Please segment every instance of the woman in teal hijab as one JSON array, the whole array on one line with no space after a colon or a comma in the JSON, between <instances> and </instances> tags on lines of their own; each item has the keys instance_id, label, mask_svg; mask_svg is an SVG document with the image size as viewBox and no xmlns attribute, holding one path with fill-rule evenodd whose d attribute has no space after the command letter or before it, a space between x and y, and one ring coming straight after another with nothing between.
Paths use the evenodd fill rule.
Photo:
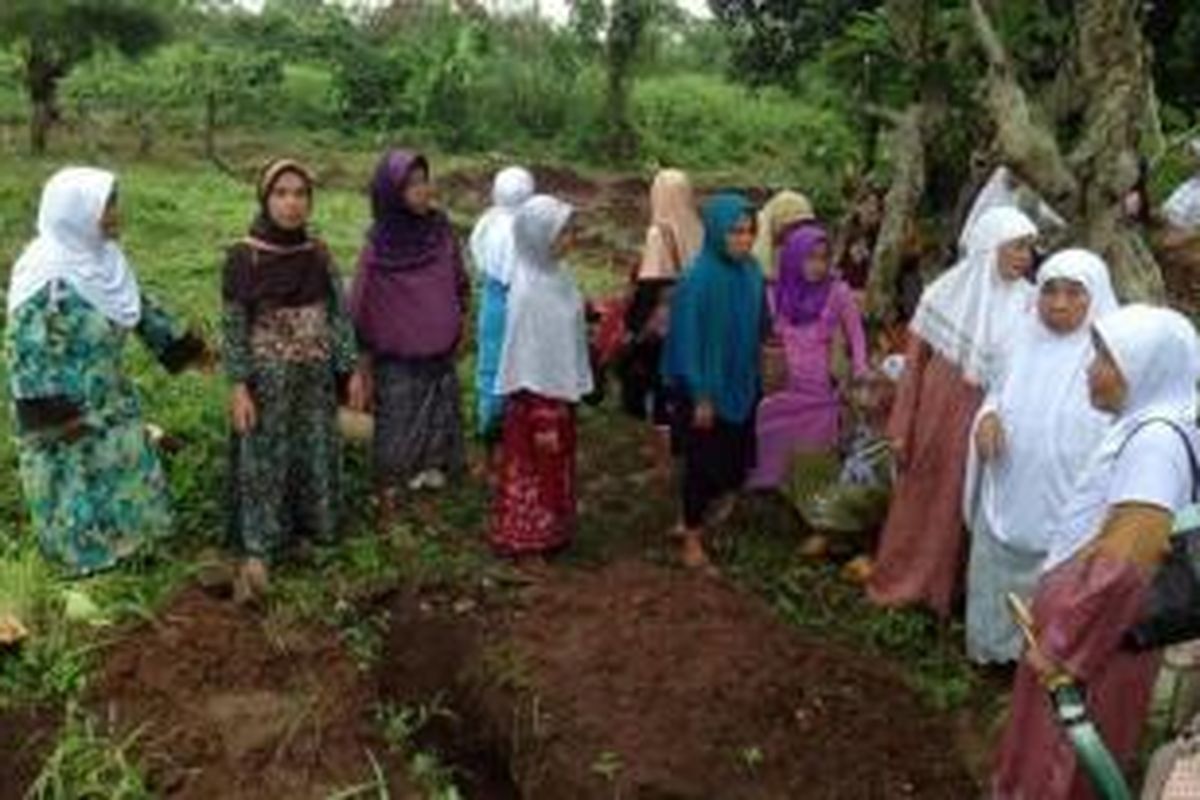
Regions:
<instances>
[{"instance_id":1,"label":"woman in teal hijab","mask_svg":"<svg viewBox=\"0 0 1200 800\"><path fill-rule=\"evenodd\" d=\"M675 434L682 461L682 561L691 568L706 568L710 566L702 541L705 515L714 501L740 488L754 461L754 412L760 396L760 348L767 330L763 274L752 254L755 232L754 206L744 197L737 194L718 194L704 208L705 241L703 249L684 274L673 296L670 327L664 350L663 373L675 400Z\"/></svg>"}]
</instances>

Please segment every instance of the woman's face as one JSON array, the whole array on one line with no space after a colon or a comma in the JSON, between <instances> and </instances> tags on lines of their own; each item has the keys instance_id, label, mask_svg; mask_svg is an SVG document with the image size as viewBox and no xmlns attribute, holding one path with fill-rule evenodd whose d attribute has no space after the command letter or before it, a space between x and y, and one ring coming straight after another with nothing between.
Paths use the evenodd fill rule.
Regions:
<instances>
[{"instance_id":1,"label":"woman's face","mask_svg":"<svg viewBox=\"0 0 1200 800\"><path fill-rule=\"evenodd\" d=\"M116 240L120 238L121 218L117 190L114 188L107 201L99 221L99 228L102 235L105 239Z\"/></svg>"},{"instance_id":2,"label":"woman's face","mask_svg":"<svg viewBox=\"0 0 1200 800\"><path fill-rule=\"evenodd\" d=\"M1038 306L1038 313L1043 324L1052 331L1061 335L1071 334L1084 324L1090 304L1090 297L1085 286L1077 281L1062 279L1051 279L1044 283L1039 293Z\"/></svg>"},{"instance_id":3,"label":"woman's face","mask_svg":"<svg viewBox=\"0 0 1200 800\"><path fill-rule=\"evenodd\" d=\"M829 248L827 242L822 241L812 250L805 262L803 270L805 278L811 282L818 282L823 280L829 275Z\"/></svg>"},{"instance_id":4,"label":"woman's face","mask_svg":"<svg viewBox=\"0 0 1200 800\"><path fill-rule=\"evenodd\" d=\"M1088 370L1088 384L1091 404L1099 410L1111 413L1119 413L1124 407L1128 391L1127 383L1110 351L1094 330L1092 335L1095 352L1095 356Z\"/></svg>"},{"instance_id":5,"label":"woman's face","mask_svg":"<svg viewBox=\"0 0 1200 800\"><path fill-rule=\"evenodd\" d=\"M743 215L729 231L726 236L726 251L731 258L738 260L748 257L752 251L756 232L754 219L748 215Z\"/></svg>"},{"instance_id":6,"label":"woman's face","mask_svg":"<svg viewBox=\"0 0 1200 800\"><path fill-rule=\"evenodd\" d=\"M1033 251L1034 237L1028 237L1009 242L1001 246L998 253L998 265L1001 278L1006 281L1014 281L1022 279L1028 275L1033 264Z\"/></svg>"},{"instance_id":7,"label":"woman's face","mask_svg":"<svg viewBox=\"0 0 1200 800\"><path fill-rule=\"evenodd\" d=\"M432 210L433 196L433 188L426 169L418 167L411 171L403 189L403 200L407 208L414 213L420 215L428 214Z\"/></svg>"},{"instance_id":8,"label":"woman's face","mask_svg":"<svg viewBox=\"0 0 1200 800\"><path fill-rule=\"evenodd\" d=\"M281 174L274 182L267 199L267 207L268 213L274 223L285 230L297 230L306 225L310 216L311 200L310 188L307 183L300 175L289 171Z\"/></svg>"}]
</instances>

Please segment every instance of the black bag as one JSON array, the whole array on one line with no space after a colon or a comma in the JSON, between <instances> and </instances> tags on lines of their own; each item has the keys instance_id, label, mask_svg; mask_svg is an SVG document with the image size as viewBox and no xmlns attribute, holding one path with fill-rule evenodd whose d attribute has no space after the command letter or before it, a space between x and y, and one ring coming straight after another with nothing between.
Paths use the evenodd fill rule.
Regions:
<instances>
[{"instance_id":1,"label":"black bag","mask_svg":"<svg viewBox=\"0 0 1200 800\"><path fill-rule=\"evenodd\" d=\"M1123 643L1126 649L1137 651L1153 650L1200 637L1200 526L1194 525L1182 530L1174 531L1170 537L1170 551L1156 571L1142 617L1125 634ZM1192 503L1200 503L1200 465L1188 434L1177 424L1168 420L1152 419L1135 429L1130 439L1146 425L1158 422L1171 426L1183 439L1188 455L1192 479Z\"/></svg>"}]
</instances>

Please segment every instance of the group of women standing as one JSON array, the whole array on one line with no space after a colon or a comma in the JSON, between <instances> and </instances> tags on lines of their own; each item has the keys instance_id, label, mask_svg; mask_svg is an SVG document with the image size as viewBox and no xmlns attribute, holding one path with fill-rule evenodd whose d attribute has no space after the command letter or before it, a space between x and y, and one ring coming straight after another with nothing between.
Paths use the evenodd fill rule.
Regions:
<instances>
[{"instance_id":1,"label":"group of women standing","mask_svg":"<svg viewBox=\"0 0 1200 800\"><path fill-rule=\"evenodd\" d=\"M268 589L268 564L314 541L332 541L342 521L340 405L374 413L373 469L381 529L389 527L400 491L437 490L464 472L465 446L456 363L468 317L470 283L449 218L434 204L429 163L419 154L391 150L380 160L370 187L372 221L347 295L329 248L308 226L315 200L312 174L293 160L274 160L258 176L256 211L246 234L229 247L221 278L221 361L230 383L229 541L240 557L235 594L253 602ZM37 234L12 269L5 342L23 488L42 550L74 575L86 575L112 566L167 534L171 521L164 473L141 418L138 396L121 365L127 334L136 333L170 371L215 364L214 351L143 293L120 247L116 177L102 170L71 168L55 173L43 190ZM566 543L574 523L574 404L592 388L581 295L560 260L571 247L573 209L558 199L532 195L532 177L514 169L497 180L497 207L481 223L471 244L483 281L480 428L491 436L500 429L491 540L498 551L515 556L544 553Z\"/></svg>"},{"instance_id":2,"label":"group of women standing","mask_svg":"<svg viewBox=\"0 0 1200 800\"><path fill-rule=\"evenodd\" d=\"M961 260L925 291L912 319L906 365L887 432L900 471L868 581L869 598L884 606L920 605L949 617L966 594L967 653L979 663L1019 663L1012 711L992 787L997 799L1050 800L1088 797L1083 777L1039 687L1064 672L1087 683L1093 715L1118 758L1131 758L1149 698L1156 657L1121 650L1121 637L1139 612L1175 513L1194 496L1199 345L1188 320L1167 309L1117 305L1103 260L1086 250L1063 250L1034 269L1037 226L1015 207L1000 205L982 212L963 235ZM329 248L309 230L315 183L302 163L275 160L259 175L256 212L245 236L229 248L222 279L222 361L231 384L230 533L242 562L236 590L249 601L267 590L269 563L308 541L333 539L340 520L341 462L337 406L374 411L374 470L380 524L387 528L401 491L437 490L464 471L464 438L456 363L469 313L470 281L448 218L434 204L429 162L417 154L392 150L381 159L371 185L371 223L347 297ZM710 571L703 528L737 489L778 487L798 453L836 449L846 385L833 364L847 361L849 382L864 379L872 368L854 285L835 267L830 237L804 196L783 192L759 212L742 194L715 193L699 211L686 174L664 169L651 186L651 219L629 311L622 371L624 409L653 423L652 446L662 464L678 463L681 519L676 531L684 565ZM44 187L36 236L13 267L5 341L24 492L43 551L78 575L105 569L167 533L171 524L163 472L142 425L137 395L120 365L126 340L136 333L170 372L213 363L211 351L142 291L120 247L116 178L100 170L71 168L55 174ZM487 539L498 553L532 563L569 543L575 526L576 406L594 388L582 295L565 260L575 241L575 211L559 198L537 194L531 173L515 166L496 175L492 204L470 236L469 254L479 275L477 423L488 449L492 497ZM1038 645L1025 650L1003 602L1010 591L1031 600ZM783 355L785 378L764 397L762 361L773 348Z\"/></svg>"}]
</instances>

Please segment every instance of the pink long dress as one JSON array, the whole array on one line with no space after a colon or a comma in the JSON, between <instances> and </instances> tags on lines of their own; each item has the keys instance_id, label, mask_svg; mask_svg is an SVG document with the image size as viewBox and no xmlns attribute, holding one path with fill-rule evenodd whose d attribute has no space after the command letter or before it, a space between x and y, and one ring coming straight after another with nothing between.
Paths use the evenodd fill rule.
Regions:
<instances>
[{"instance_id":1,"label":"pink long dress","mask_svg":"<svg viewBox=\"0 0 1200 800\"><path fill-rule=\"evenodd\" d=\"M1147 714L1159 660L1157 652L1136 653L1120 649L1121 637L1143 610L1149 576L1133 563L1099 555L1072 559L1043 576L1031 609L1043 651L1086 686L1088 711L1117 762L1128 769L1136 755L1138 740ZM1053 716L1050 700L1033 669L1022 659L1016 679L1009 722L999 750L992 790L994 800L1093 800L1095 796L1077 760L1072 745Z\"/></svg>"},{"instance_id":2,"label":"pink long dress","mask_svg":"<svg viewBox=\"0 0 1200 800\"><path fill-rule=\"evenodd\" d=\"M965 534L961 508L971 426L982 399L982 390L966 381L958 367L935 351L915 333L910 338L905 370L889 424L889 437L906 441L907 460L899 474L868 587L869 598L877 604L893 607L923 604L944 618L949 616L961 587L965 565Z\"/></svg>"},{"instance_id":3,"label":"pink long dress","mask_svg":"<svg viewBox=\"0 0 1200 800\"><path fill-rule=\"evenodd\" d=\"M846 343L855 377L865 374L868 366L866 341L861 314L848 285L839 279L831 289L825 307L818 318L811 323L795 325L775 314L773 328L783 345L787 366L787 387L765 398L759 406L757 421L757 464L748 481L749 488L760 489L778 487L787 476L793 455L800 452L828 451L837 445L839 435L840 399L832 375L835 335L841 329Z\"/></svg>"}]
</instances>

